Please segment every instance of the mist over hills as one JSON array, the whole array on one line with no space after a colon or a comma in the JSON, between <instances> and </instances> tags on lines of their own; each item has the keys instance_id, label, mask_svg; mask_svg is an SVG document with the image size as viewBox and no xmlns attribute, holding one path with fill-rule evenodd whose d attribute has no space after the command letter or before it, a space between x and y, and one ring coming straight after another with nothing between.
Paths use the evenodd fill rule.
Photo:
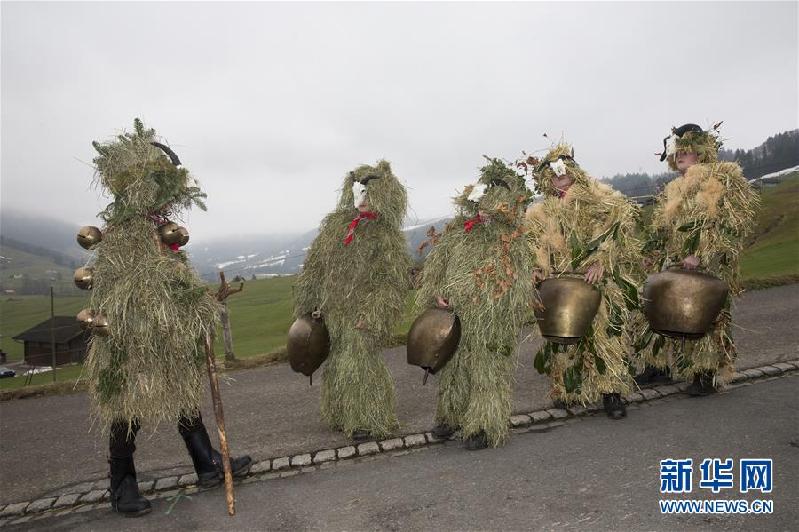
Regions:
<instances>
[{"instance_id":1,"label":"mist over hills","mask_svg":"<svg viewBox=\"0 0 799 532\"><path fill-rule=\"evenodd\" d=\"M70 284L70 271L90 258L90 254L78 246L75 239L79 225L52 218L44 217L4 207L0 215L0 288L13 288L20 293L39 293L58 281L65 286ZM198 272L209 281L216 280L219 270L224 270L229 279L239 276L246 278L293 274L300 271L307 250L318 233L317 229L303 233L248 235L233 235L221 238L205 239L199 234L192 234L190 242L185 248ZM799 129L776 134L751 150L721 150L720 159L739 161L748 179L755 178L774 171L799 166ZM655 193L677 175L672 172L654 175L635 173L619 174L602 180L630 198L644 198ZM404 230L407 239L409 253L414 260L421 258L417 252L419 244L427 239L426 233L432 225L440 232L451 217L441 217L429 219L407 218ZM37 292L29 292L34 285Z\"/></svg>"},{"instance_id":2,"label":"mist over hills","mask_svg":"<svg viewBox=\"0 0 799 532\"><path fill-rule=\"evenodd\" d=\"M51 281L54 271L59 272L59 279L70 277L64 271L73 269L89 260L91 254L77 245L75 238L79 226L64 221L33 216L12 210L2 212L0 246L0 285L15 288L20 294L21 283L11 283L10 279L24 275L28 280ZM219 271L224 270L229 280L239 276L246 278L293 274L300 272L307 250L318 233L317 229L300 234L235 236L203 240L199 235L191 235L192 239L185 248L194 266L203 278L212 281L216 279ZM418 258L417 247L427 238L426 233L432 225L440 232L450 217L421 220L409 220L404 231L407 237L409 253L413 259ZM36 268L30 258L35 256L42 260L35 261ZM25 286L34 286L29 282Z\"/></svg>"},{"instance_id":3,"label":"mist over hills","mask_svg":"<svg viewBox=\"0 0 799 532\"><path fill-rule=\"evenodd\" d=\"M209 280L216 277L218 270L224 270L229 279L239 275L245 278L291 274L299 272L306 253L319 230L313 230L300 235L281 237L256 236L233 240L225 239L221 240L215 239L199 243L193 248L189 245L188 251L191 255L195 267L201 275ZM403 230L406 236L409 253L413 259L419 257L417 250L420 244L429 237L425 235L432 225L437 231L441 231L450 218L445 216L431 219L409 221ZM346 231L342 227L342 236Z\"/></svg>"}]
</instances>

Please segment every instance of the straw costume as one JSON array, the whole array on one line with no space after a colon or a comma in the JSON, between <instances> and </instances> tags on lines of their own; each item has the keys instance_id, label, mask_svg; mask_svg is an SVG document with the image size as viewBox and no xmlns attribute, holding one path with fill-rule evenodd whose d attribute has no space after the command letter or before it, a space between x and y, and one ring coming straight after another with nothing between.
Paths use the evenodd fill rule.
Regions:
<instances>
[{"instance_id":1,"label":"straw costume","mask_svg":"<svg viewBox=\"0 0 799 532\"><path fill-rule=\"evenodd\" d=\"M172 247L163 245L157 229L194 204L205 210L202 193L172 150L157 142L154 130L146 128L136 119L133 132L123 134L107 144L92 143L99 155L94 159L99 185L115 198L100 215L105 223L102 240L94 248L91 310L108 318L107 335L93 335L84 368L94 415L104 432L110 432L111 502L114 509L126 515L140 515L150 510L149 502L138 494L133 456L136 435L143 421L154 423L166 422L177 425L191 457L201 486L214 485L222 481L221 455L213 449L199 411L205 362L201 340L213 331L217 318L217 304L175 243ZM250 457L232 459L233 472L240 476L249 469Z\"/></svg>"},{"instance_id":2,"label":"straw costume","mask_svg":"<svg viewBox=\"0 0 799 532\"><path fill-rule=\"evenodd\" d=\"M346 175L337 207L322 222L319 234L312 244L295 287L295 316L299 318L318 311L324 320L330 335L330 354L324 365L321 405L321 417L332 427L357 440L386 436L398 427L393 382L380 352L389 345L393 326L401 316L410 284L410 259L401 226L406 212L407 197L405 188L394 175L388 161L379 161L376 166L362 165Z\"/></svg>"},{"instance_id":3,"label":"straw costume","mask_svg":"<svg viewBox=\"0 0 799 532\"><path fill-rule=\"evenodd\" d=\"M543 194L543 200L533 205L527 213L528 229L536 236L535 261L541 277L576 275L583 279L590 267L602 267L602 277L595 285L602 295L599 310L588 332L577 345L561 345L549 342L536 354L534 364L537 370L551 377L553 399L562 404L595 402L602 395L608 415L616 419L627 415L620 395L628 392L632 382L627 363L628 336L624 328L630 312L637 304L637 290L629 274L631 263L639 261L640 242L634 237L637 209L624 196L587 175L574 159L572 147L561 143L549 151L542 161L530 158L522 164L533 174L538 193ZM569 177L573 183L564 190L555 187L553 180L556 176Z\"/></svg>"},{"instance_id":4,"label":"straw costume","mask_svg":"<svg viewBox=\"0 0 799 532\"><path fill-rule=\"evenodd\" d=\"M693 256L698 259L700 269L727 282L729 287L728 300L709 333L701 339L682 342L657 335L641 320L636 348L641 359L647 364L661 369L669 367L675 377L693 382L688 393L703 395L714 392L716 384L729 380L734 371L735 349L731 333L731 299L742 292L739 268L739 258L746 236L752 232L759 203L759 197L743 176L740 166L733 162L719 162L716 157L722 144L716 126L707 132L693 123L673 129L672 135L665 139L661 160L667 160L671 170L677 170L676 160L679 152L696 153L698 161L669 183L657 198L648 241L644 250L652 265L650 271L656 272L672 266L679 266L686 257Z\"/></svg>"},{"instance_id":5,"label":"straw costume","mask_svg":"<svg viewBox=\"0 0 799 532\"><path fill-rule=\"evenodd\" d=\"M446 437L459 429L467 449L479 449L502 444L508 436L508 420L511 413L513 374L517 361L517 347L522 326L531 314L535 293L532 279L531 248L523 227L524 213L531 196L521 176L499 159L489 159L476 184L467 186L455 200L458 213L434 245L424 264L421 282L417 295L417 310L421 312L437 304L437 298L442 298L454 311L461 321L461 338L457 351L440 373L435 431L437 436Z\"/></svg>"}]
</instances>

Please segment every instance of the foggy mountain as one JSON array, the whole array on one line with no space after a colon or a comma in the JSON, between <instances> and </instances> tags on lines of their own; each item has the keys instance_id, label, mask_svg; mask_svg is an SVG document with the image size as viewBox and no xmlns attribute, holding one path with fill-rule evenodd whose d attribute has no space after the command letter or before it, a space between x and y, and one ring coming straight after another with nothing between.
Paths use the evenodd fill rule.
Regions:
<instances>
[{"instance_id":1,"label":"foggy mountain","mask_svg":"<svg viewBox=\"0 0 799 532\"><path fill-rule=\"evenodd\" d=\"M237 236L207 240L198 239L194 234L185 248L199 274L209 281L217 279L218 271L224 270L229 280L238 275L246 278L293 274L299 272L307 250L318 233L318 229L301 234ZM18 250L41 257L45 261L64 266L83 264L91 255L78 246L74 237L80 227L60 220L35 217L14 211L2 212L0 255L9 255L8 250ZM417 248L427 238L426 233L432 225L440 232L450 218L442 217L428 220L409 220L404 231L407 237L409 253L414 261L418 258Z\"/></svg>"}]
</instances>

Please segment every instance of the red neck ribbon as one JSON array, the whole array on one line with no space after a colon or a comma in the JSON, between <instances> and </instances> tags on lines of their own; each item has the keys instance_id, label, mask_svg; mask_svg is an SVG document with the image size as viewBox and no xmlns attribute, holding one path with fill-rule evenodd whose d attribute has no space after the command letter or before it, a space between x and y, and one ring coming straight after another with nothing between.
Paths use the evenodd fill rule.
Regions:
<instances>
[{"instance_id":1,"label":"red neck ribbon","mask_svg":"<svg viewBox=\"0 0 799 532\"><path fill-rule=\"evenodd\" d=\"M374 212L367 211L361 213L352 220L348 227L348 230L343 242L345 246L350 244L353 240L355 235L355 230L358 226L362 220L373 220L377 218L378 214Z\"/></svg>"},{"instance_id":2,"label":"red neck ribbon","mask_svg":"<svg viewBox=\"0 0 799 532\"><path fill-rule=\"evenodd\" d=\"M469 219L464 222L464 229L466 233L470 233L476 224L484 223L485 219L478 214L474 217Z\"/></svg>"}]
</instances>

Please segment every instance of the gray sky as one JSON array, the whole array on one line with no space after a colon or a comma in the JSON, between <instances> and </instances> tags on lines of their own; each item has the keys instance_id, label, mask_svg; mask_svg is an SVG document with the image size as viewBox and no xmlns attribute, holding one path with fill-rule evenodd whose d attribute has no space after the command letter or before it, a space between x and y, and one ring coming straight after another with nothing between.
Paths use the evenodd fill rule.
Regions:
<instances>
[{"instance_id":1,"label":"gray sky","mask_svg":"<svg viewBox=\"0 0 799 532\"><path fill-rule=\"evenodd\" d=\"M108 201L90 188L93 139L102 140L131 126L136 115L155 128L172 146L209 194L209 212L195 212L187 218L193 241L233 234L298 232L310 229L333 207L342 176L354 166L386 157L409 189L411 213L423 218L449 214L454 191L474 179L484 153L508 158L549 146L542 132L574 142L578 162L596 177L631 171L662 172L666 168L654 155L671 126L693 121L703 126L722 120L728 148L752 148L771 134L797 127L797 3L684 3L340 4L120 3L56 4L2 2L2 206L86 225Z\"/></svg>"}]
</instances>

